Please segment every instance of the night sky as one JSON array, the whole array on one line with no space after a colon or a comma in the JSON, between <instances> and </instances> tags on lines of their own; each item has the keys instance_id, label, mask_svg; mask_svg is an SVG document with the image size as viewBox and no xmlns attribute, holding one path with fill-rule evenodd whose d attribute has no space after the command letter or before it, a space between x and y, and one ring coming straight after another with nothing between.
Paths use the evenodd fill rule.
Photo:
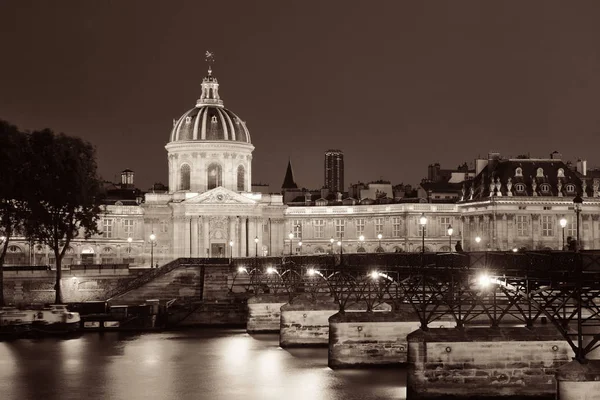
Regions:
<instances>
[{"instance_id":1,"label":"night sky","mask_svg":"<svg viewBox=\"0 0 600 400\"><path fill-rule=\"evenodd\" d=\"M206 70L205 50L215 52L214 74L218 79L225 106L246 121L254 143L253 182L269 183L276 192L283 181L288 158L292 158L297 184L311 189L323 186L323 157L329 147L345 151L346 183L381 179L416 184L427 174L427 164L439 162L448 169L494 150L507 157L530 153L532 157L546 157L556 149L567 159L585 158L590 166L600 165L600 1L305 1L92 1L0 0L0 117L28 130L47 127L86 139L97 145L99 170L103 178L111 180L125 167L135 170L137 185L144 190L157 181L167 182L167 160L165 148L173 121L195 105Z\"/></svg>"}]
</instances>

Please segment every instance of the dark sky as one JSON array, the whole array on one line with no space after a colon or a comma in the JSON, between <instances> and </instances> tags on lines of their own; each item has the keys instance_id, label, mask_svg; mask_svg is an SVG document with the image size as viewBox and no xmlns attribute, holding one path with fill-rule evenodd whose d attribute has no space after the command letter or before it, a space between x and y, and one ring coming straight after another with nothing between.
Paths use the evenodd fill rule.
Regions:
<instances>
[{"instance_id":1,"label":"dark sky","mask_svg":"<svg viewBox=\"0 0 600 400\"><path fill-rule=\"evenodd\" d=\"M134 169L138 186L146 190L155 181L167 182L166 144L173 120L195 105L206 70L203 53L208 49L217 53L214 69L225 105L247 122L255 146L252 181L268 183L276 190L283 181L288 156L292 159L298 185L315 189L323 185L323 152L334 147L345 151L346 183L382 179L417 184L433 161L450 168L495 149L506 156L528 153L541 158L558 149L568 159L585 158L591 166L600 164L600 1L323 1L100 1L50 1L0 0L0 117L26 129L50 128L87 139L97 146L99 169L104 178L111 179L124 168Z\"/></svg>"}]
</instances>

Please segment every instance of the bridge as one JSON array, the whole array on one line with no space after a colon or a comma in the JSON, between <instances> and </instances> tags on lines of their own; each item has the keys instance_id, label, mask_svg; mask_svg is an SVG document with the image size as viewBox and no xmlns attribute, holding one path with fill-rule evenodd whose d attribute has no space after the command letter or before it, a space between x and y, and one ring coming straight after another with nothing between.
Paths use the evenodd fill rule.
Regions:
<instances>
[{"instance_id":1,"label":"bridge","mask_svg":"<svg viewBox=\"0 0 600 400\"><path fill-rule=\"evenodd\" d=\"M598 295L600 288L600 252L593 251L571 252L510 252L431 253L396 253L331 255L323 256L295 256L280 258L232 259L234 277L230 290L237 286L255 295L283 293L291 300L303 292L313 296L329 293L342 312L350 304L363 303L369 312L382 303L390 303L394 310L404 305L411 305L419 319L421 329L427 330L429 324L446 316L454 320L458 328L485 319L491 327L499 327L505 320L512 324L518 322L529 328L539 321L554 325L571 347L578 360L584 360L587 355L599 346L600 306Z\"/></svg>"}]
</instances>

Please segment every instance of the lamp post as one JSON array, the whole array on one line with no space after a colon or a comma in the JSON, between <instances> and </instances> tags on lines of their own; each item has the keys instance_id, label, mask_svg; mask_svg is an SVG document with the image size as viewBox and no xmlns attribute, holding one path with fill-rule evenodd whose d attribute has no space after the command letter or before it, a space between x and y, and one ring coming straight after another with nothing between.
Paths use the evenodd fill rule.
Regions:
<instances>
[{"instance_id":1,"label":"lamp post","mask_svg":"<svg viewBox=\"0 0 600 400\"><path fill-rule=\"evenodd\" d=\"M230 240L229 244L230 248L230 262L232 262L233 254L233 244L234 244L233 240Z\"/></svg>"},{"instance_id":2,"label":"lamp post","mask_svg":"<svg viewBox=\"0 0 600 400\"><path fill-rule=\"evenodd\" d=\"M580 246L580 227L579 223L583 200L581 196L578 194L573 200L575 212L576 214L576 241L576 251L579 252Z\"/></svg>"},{"instance_id":3,"label":"lamp post","mask_svg":"<svg viewBox=\"0 0 600 400\"><path fill-rule=\"evenodd\" d=\"M481 237L480 236L476 236L475 240L477 244L477 250L479 250L479 245L481 241Z\"/></svg>"},{"instance_id":4,"label":"lamp post","mask_svg":"<svg viewBox=\"0 0 600 400\"><path fill-rule=\"evenodd\" d=\"M448 225L447 231L449 238L449 242L450 252L452 252L452 239L453 229L451 225Z\"/></svg>"},{"instance_id":5,"label":"lamp post","mask_svg":"<svg viewBox=\"0 0 600 400\"><path fill-rule=\"evenodd\" d=\"M155 244L156 236L154 233L151 233L150 237L149 235L151 250L151 268L154 268L153 261L153 249Z\"/></svg>"},{"instance_id":6,"label":"lamp post","mask_svg":"<svg viewBox=\"0 0 600 400\"><path fill-rule=\"evenodd\" d=\"M332 236L330 239L330 253L333 254L333 246L334 240Z\"/></svg>"},{"instance_id":7,"label":"lamp post","mask_svg":"<svg viewBox=\"0 0 600 400\"><path fill-rule=\"evenodd\" d=\"M299 251L300 256L302 253L302 241L299 241L298 243Z\"/></svg>"},{"instance_id":8,"label":"lamp post","mask_svg":"<svg viewBox=\"0 0 600 400\"><path fill-rule=\"evenodd\" d=\"M364 235L360 235L358 239L359 241L359 245L360 247L358 248L363 248L364 251L363 244L365 239Z\"/></svg>"},{"instance_id":9,"label":"lamp post","mask_svg":"<svg viewBox=\"0 0 600 400\"><path fill-rule=\"evenodd\" d=\"M254 240L255 242L255 257L259 256L258 255L258 242L259 240L257 236L256 236Z\"/></svg>"},{"instance_id":10,"label":"lamp post","mask_svg":"<svg viewBox=\"0 0 600 400\"><path fill-rule=\"evenodd\" d=\"M562 229L562 249L564 252L565 248L565 228L567 224L567 219L564 217L562 217L559 221L560 225Z\"/></svg>"},{"instance_id":11,"label":"lamp post","mask_svg":"<svg viewBox=\"0 0 600 400\"><path fill-rule=\"evenodd\" d=\"M427 223L427 217L426 217L423 212L419 220L419 222L422 228L422 248L421 250L423 254L425 251L425 227Z\"/></svg>"},{"instance_id":12,"label":"lamp post","mask_svg":"<svg viewBox=\"0 0 600 400\"><path fill-rule=\"evenodd\" d=\"M381 242L382 238L383 237L381 233L380 232L377 236L378 240L378 252L382 251L383 250L381 246Z\"/></svg>"},{"instance_id":13,"label":"lamp post","mask_svg":"<svg viewBox=\"0 0 600 400\"><path fill-rule=\"evenodd\" d=\"M290 241L290 257L293 253L292 247L293 239L294 235L293 232L290 232L288 236Z\"/></svg>"}]
</instances>

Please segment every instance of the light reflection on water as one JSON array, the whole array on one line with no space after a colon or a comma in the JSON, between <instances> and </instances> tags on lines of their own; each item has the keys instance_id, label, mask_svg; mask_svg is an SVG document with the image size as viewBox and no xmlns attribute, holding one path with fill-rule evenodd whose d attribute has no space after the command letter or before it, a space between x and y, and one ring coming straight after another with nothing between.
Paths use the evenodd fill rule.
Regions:
<instances>
[{"instance_id":1,"label":"light reflection on water","mask_svg":"<svg viewBox=\"0 0 600 400\"><path fill-rule=\"evenodd\" d=\"M211 329L135 335L114 332L101 334L89 333L77 338L69 339L48 338L39 340L20 340L0 343L0 392L3 400L44 399L129 399L179 399L308 400L401 399L406 397L404 369L349 370L333 371L327 367L327 349L280 349L277 335L251 336L240 330L221 330Z\"/></svg>"}]
</instances>

